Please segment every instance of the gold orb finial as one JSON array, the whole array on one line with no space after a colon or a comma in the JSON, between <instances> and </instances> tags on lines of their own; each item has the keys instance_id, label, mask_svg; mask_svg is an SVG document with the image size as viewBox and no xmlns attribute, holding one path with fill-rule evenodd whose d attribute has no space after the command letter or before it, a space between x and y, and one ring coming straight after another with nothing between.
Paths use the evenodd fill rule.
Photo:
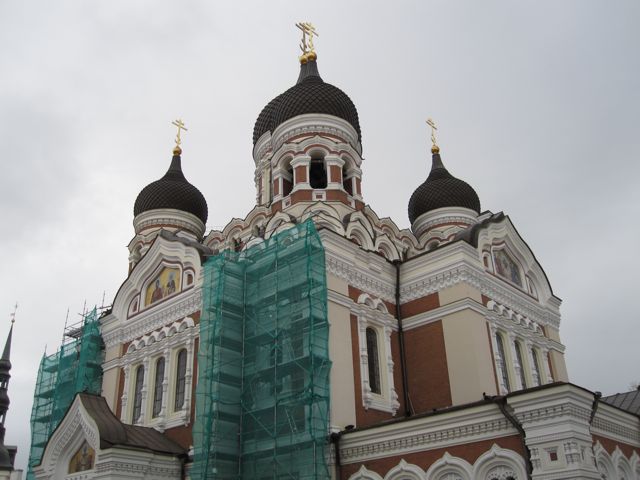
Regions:
<instances>
[{"instance_id":1,"label":"gold orb finial","mask_svg":"<svg viewBox=\"0 0 640 480\"><path fill-rule=\"evenodd\" d=\"M431 152L434 154L439 153L440 150L438 145L437 144L435 133L437 131L437 127L434 121L430 118L428 118L426 122L429 127L431 127L431 137L432 145Z\"/></svg>"},{"instance_id":2,"label":"gold orb finial","mask_svg":"<svg viewBox=\"0 0 640 480\"><path fill-rule=\"evenodd\" d=\"M315 27L309 22L299 22L295 24L302 32L302 39L300 44L300 48L303 54L299 58L301 64L305 64L309 61L314 61L318 58L314 47L313 38L314 36L318 37L319 35L316 31Z\"/></svg>"},{"instance_id":3,"label":"gold orb finial","mask_svg":"<svg viewBox=\"0 0 640 480\"><path fill-rule=\"evenodd\" d=\"M185 126L184 122L180 119L176 119L171 123L178 128L177 133L175 140L175 146L173 150L173 155L179 155L182 153L181 144L181 130L188 131L188 130Z\"/></svg>"}]
</instances>

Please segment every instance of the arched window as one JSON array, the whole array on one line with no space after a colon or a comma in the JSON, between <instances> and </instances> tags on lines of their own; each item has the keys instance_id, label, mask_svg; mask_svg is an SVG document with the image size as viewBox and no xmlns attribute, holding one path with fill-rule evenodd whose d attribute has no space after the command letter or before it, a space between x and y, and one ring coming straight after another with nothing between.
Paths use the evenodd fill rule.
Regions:
<instances>
[{"instance_id":1,"label":"arched window","mask_svg":"<svg viewBox=\"0 0 640 480\"><path fill-rule=\"evenodd\" d=\"M153 418L157 417L160 413L162 408L163 392L163 384L165 365L165 361L163 357L162 357L157 360L156 365L155 372L154 395L152 415Z\"/></svg>"},{"instance_id":2,"label":"arched window","mask_svg":"<svg viewBox=\"0 0 640 480\"><path fill-rule=\"evenodd\" d=\"M134 395L133 409L132 422L136 422L140 419L142 411L142 390L144 382L144 366L140 365L136 370L135 386Z\"/></svg>"},{"instance_id":3,"label":"arched window","mask_svg":"<svg viewBox=\"0 0 640 480\"><path fill-rule=\"evenodd\" d=\"M309 179L311 188L316 189L325 189L327 186L327 173L325 163L323 158L312 158L310 164L309 175Z\"/></svg>"},{"instance_id":4,"label":"arched window","mask_svg":"<svg viewBox=\"0 0 640 480\"><path fill-rule=\"evenodd\" d=\"M531 353L533 366L532 366L534 374L534 380L536 383L536 385L541 385L542 383L541 373L538 353L537 352L535 348L532 348Z\"/></svg>"},{"instance_id":5,"label":"arched window","mask_svg":"<svg viewBox=\"0 0 640 480\"><path fill-rule=\"evenodd\" d=\"M521 384L523 389L526 389L527 387L525 371L525 366L523 357L520 345L520 343L516 341L515 344L515 349L518 363L520 367L519 371Z\"/></svg>"},{"instance_id":6,"label":"arched window","mask_svg":"<svg viewBox=\"0 0 640 480\"><path fill-rule=\"evenodd\" d=\"M293 187L294 175L293 168L289 161L286 166L286 175L283 175L282 180L282 193L283 197L290 195Z\"/></svg>"},{"instance_id":7,"label":"arched window","mask_svg":"<svg viewBox=\"0 0 640 480\"><path fill-rule=\"evenodd\" d=\"M372 392L377 394L381 394L380 374L378 350L378 345L377 334L374 328L366 328L366 338L368 362L368 368L369 386Z\"/></svg>"},{"instance_id":8,"label":"arched window","mask_svg":"<svg viewBox=\"0 0 640 480\"><path fill-rule=\"evenodd\" d=\"M503 383L507 391L511 391L511 387L510 385L506 359L504 346L502 336L498 333L496 333L496 341L502 378Z\"/></svg>"},{"instance_id":9,"label":"arched window","mask_svg":"<svg viewBox=\"0 0 640 480\"><path fill-rule=\"evenodd\" d=\"M347 178L347 165L345 164L342 169L342 181L344 190L350 195L353 195L353 178L351 177Z\"/></svg>"},{"instance_id":10,"label":"arched window","mask_svg":"<svg viewBox=\"0 0 640 480\"><path fill-rule=\"evenodd\" d=\"M177 358L176 382L175 391L175 395L174 410L177 411L182 409L184 404L185 398L186 377L187 355L186 348L179 351Z\"/></svg>"}]
</instances>

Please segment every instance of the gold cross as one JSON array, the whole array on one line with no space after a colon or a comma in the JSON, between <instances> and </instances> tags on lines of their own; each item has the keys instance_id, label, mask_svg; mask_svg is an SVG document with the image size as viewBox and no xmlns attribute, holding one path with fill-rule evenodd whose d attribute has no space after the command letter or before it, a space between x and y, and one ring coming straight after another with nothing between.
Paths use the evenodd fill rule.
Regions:
<instances>
[{"instance_id":1,"label":"gold cross","mask_svg":"<svg viewBox=\"0 0 640 480\"><path fill-rule=\"evenodd\" d=\"M177 119L172 122L172 124L178 128L177 135L175 141L177 147L181 146L181 130L188 131L183 122L181 119Z\"/></svg>"},{"instance_id":2,"label":"gold cross","mask_svg":"<svg viewBox=\"0 0 640 480\"><path fill-rule=\"evenodd\" d=\"M434 149L439 150L436 139L435 134L436 130L437 132L437 127L434 121L430 118L428 118L426 122L431 128L431 132L432 150L433 151Z\"/></svg>"},{"instance_id":3,"label":"gold cross","mask_svg":"<svg viewBox=\"0 0 640 480\"><path fill-rule=\"evenodd\" d=\"M15 317L18 306L18 303L16 302L13 313L10 314L11 322L12 324L15 323Z\"/></svg>"},{"instance_id":4,"label":"gold cross","mask_svg":"<svg viewBox=\"0 0 640 480\"><path fill-rule=\"evenodd\" d=\"M314 47L313 40L313 36L319 36L314 27L310 22L299 22L295 24L302 32L303 37L300 46L301 49L304 55L309 52L315 52ZM308 42L307 41L307 36L309 37Z\"/></svg>"}]
</instances>

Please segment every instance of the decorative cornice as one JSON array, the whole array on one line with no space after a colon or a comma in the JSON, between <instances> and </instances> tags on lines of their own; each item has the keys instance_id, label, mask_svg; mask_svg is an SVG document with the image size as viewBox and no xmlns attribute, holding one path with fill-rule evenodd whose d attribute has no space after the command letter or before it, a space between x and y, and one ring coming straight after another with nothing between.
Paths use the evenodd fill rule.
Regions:
<instances>
[{"instance_id":1,"label":"decorative cornice","mask_svg":"<svg viewBox=\"0 0 640 480\"><path fill-rule=\"evenodd\" d=\"M502 416L494 405L488 405L473 409L474 412L456 412L408 421L385 427L375 428L358 432L344 434L341 444L340 455L341 461L346 464L422 451L431 450L514 435L518 433L503 415Z\"/></svg>"},{"instance_id":2,"label":"decorative cornice","mask_svg":"<svg viewBox=\"0 0 640 480\"><path fill-rule=\"evenodd\" d=\"M127 319L118 319L111 316L113 322L119 322L124 325L103 325L103 340L107 348L115 346L119 344L131 341L146 334L162 327L170 323L183 318L201 310L202 302L202 289L196 286L186 297L158 306L160 309L141 313L134 321L126 323ZM113 327L113 330L104 334L105 330L109 330Z\"/></svg>"}]
</instances>

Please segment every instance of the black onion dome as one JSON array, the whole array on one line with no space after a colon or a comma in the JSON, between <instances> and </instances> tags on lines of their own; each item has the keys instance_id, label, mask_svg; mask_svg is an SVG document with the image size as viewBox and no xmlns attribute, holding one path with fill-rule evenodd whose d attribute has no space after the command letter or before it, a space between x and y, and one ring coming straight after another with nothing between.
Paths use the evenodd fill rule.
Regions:
<instances>
[{"instance_id":1,"label":"black onion dome","mask_svg":"<svg viewBox=\"0 0 640 480\"><path fill-rule=\"evenodd\" d=\"M464 207L480 213L480 202L478 196L473 188L465 182L452 176L444 166L439 153L434 153L432 159L432 169L427 179L414 192L409 200L408 213L411 224L423 214L436 209L446 207Z\"/></svg>"},{"instance_id":2,"label":"black onion dome","mask_svg":"<svg viewBox=\"0 0 640 480\"><path fill-rule=\"evenodd\" d=\"M323 81L319 74L316 61L312 60L301 65L301 69L297 83L282 94L275 98L264 107L257 119L254 128L253 140L254 144L266 131L272 131L287 120L303 114L316 113L332 115L344 119L353 126L357 133L359 142L361 138L361 133L357 109L349 97L340 89Z\"/></svg>"},{"instance_id":3,"label":"black onion dome","mask_svg":"<svg viewBox=\"0 0 640 480\"><path fill-rule=\"evenodd\" d=\"M144 212L157 209L174 209L190 213L196 216L205 224L208 217L208 208L205 198L198 189L187 181L181 169L181 155L174 155L169 168L165 175L160 179L151 183L142 189L137 198L134 205L134 217Z\"/></svg>"}]
</instances>

